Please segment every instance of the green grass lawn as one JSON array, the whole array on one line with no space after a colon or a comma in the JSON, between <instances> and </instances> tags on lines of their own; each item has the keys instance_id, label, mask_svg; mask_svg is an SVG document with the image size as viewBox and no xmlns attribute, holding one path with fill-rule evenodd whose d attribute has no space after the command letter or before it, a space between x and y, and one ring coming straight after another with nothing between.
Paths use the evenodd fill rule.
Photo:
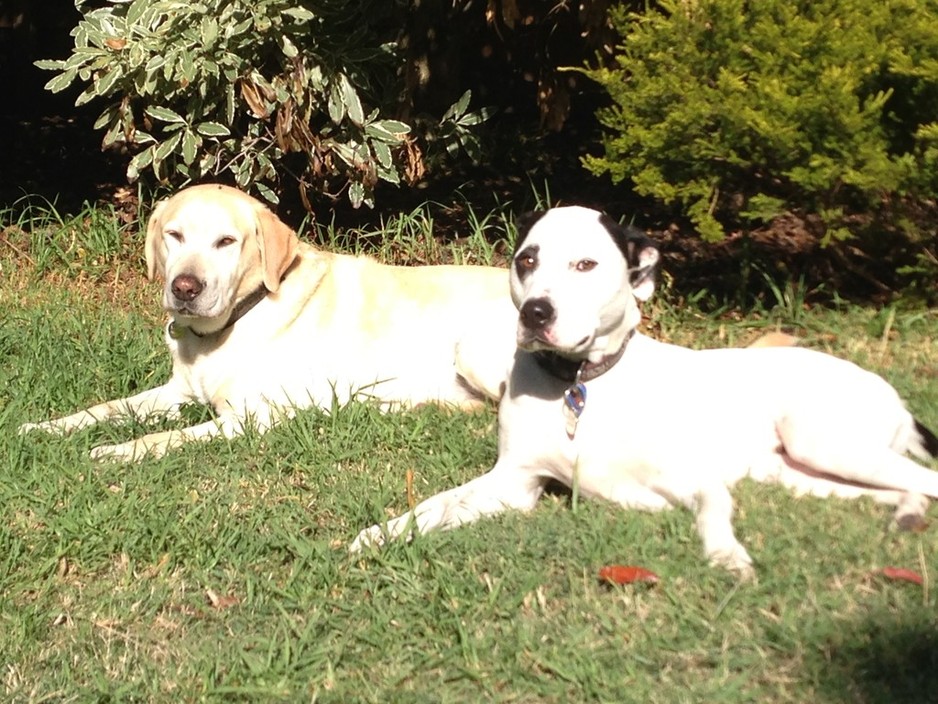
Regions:
<instances>
[{"instance_id":1,"label":"green grass lawn","mask_svg":"<svg viewBox=\"0 0 938 704\"><path fill-rule=\"evenodd\" d=\"M900 533L890 529L890 509L865 502L793 498L781 489L744 483L737 489L737 533L757 562L759 582L741 585L706 563L689 513L630 514L604 503L579 503L575 511L565 494L548 495L531 515L508 514L449 533L435 533L354 558L344 550L361 528L407 509L405 472L412 469L417 500L488 470L495 460L495 412L464 414L431 408L386 415L357 403L328 414L310 410L267 434L186 446L161 459L132 465L96 464L87 459L90 447L141 433L131 425L99 426L65 438L15 432L17 427L161 383L170 372L161 337L157 287L142 280L135 238L99 232L108 219L84 218L100 247L69 238L81 224L58 222L49 241L8 227L0 241L0 623L0 700L14 702L204 701L451 702L938 702L938 532ZM651 334L692 346L747 344L763 330L781 325L809 346L832 351L880 372L897 386L919 418L938 431L938 312L809 307L782 295L773 311L708 315L664 297L649 308ZM600 566L619 563L645 566L662 577L654 586L607 586L596 578ZM924 586L885 579L877 572L884 566L908 567L925 575Z\"/></svg>"}]
</instances>

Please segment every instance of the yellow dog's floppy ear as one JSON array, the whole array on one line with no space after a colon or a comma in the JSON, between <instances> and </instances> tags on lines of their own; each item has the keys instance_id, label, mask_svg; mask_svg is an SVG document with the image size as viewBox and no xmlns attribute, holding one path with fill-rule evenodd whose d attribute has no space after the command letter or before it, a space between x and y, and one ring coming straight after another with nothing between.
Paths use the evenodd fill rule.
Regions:
<instances>
[{"instance_id":1,"label":"yellow dog's floppy ear","mask_svg":"<svg viewBox=\"0 0 938 704\"><path fill-rule=\"evenodd\" d=\"M264 274L264 284L270 292L276 292L279 288L281 279L296 257L299 241L294 231L266 207L260 207L257 211L258 226L257 230L258 242Z\"/></svg>"},{"instance_id":2,"label":"yellow dog's floppy ear","mask_svg":"<svg viewBox=\"0 0 938 704\"><path fill-rule=\"evenodd\" d=\"M155 206L148 221L145 245L145 255L147 267L148 278L151 282L158 276L163 276L165 264L162 245L162 221L161 214L168 200L164 199Z\"/></svg>"}]
</instances>

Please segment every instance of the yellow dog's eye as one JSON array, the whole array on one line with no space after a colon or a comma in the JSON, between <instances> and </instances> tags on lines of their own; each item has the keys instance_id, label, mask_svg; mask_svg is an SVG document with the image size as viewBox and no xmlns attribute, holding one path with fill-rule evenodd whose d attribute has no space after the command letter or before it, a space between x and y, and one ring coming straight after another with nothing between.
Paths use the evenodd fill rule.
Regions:
<instances>
[{"instance_id":1,"label":"yellow dog's eye","mask_svg":"<svg viewBox=\"0 0 938 704\"><path fill-rule=\"evenodd\" d=\"M236 239L231 236L223 236L218 239L215 244L216 248L221 248L229 246L235 243Z\"/></svg>"},{"instance_id":2,"label":"yellow dog's eye","mask_svg":"<svg viewBox=\"0 0 938 704\"><path fill-rule=\"evenodd\" d=\"M177 230L172 229L165 231L165 235L177 241L178 242L182 243L184 240L182 233Z\"/></svg>"},{"instance_id":3,"label":"yellow dog's eye","mask_svg":"<svg viewBox=\"0 0 938 704\"><path fill-rule=\"evenodd\" d=\"M597 266L597 262L593 260L589 259L583 259L576 263L575 267L578 272L587 272L592 270Z\"/></svg>"}]
</instances>

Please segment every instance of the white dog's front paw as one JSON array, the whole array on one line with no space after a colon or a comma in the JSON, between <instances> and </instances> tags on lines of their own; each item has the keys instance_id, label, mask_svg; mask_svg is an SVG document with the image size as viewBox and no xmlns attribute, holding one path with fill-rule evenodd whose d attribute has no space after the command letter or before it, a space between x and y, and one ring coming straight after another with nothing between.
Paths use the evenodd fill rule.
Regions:
<instances>
[{"instance_id":1,"label":"white dog's front paw","mask_svg":"<svg viewBox=\"0 0 938 704\"><path fill-rule=\"evenodd\" d=\"M741 544L737 543L734 545L712 551L708 555L711 565L723 568L735 573L741 581L752 581L756 579L756 574L751 557Z\"/></svg>"},{"instance_id":2,"label":"white dog's front paw","mask_svg":"<svg viewBox=\"0 0 938 704\"><path fill-rule=\"evenodd\" d=\"M381 526L377 524L369 528L362 530L353 542L349 546L349 552L354 553L361 552L364 548L369 546L380 547L385 543L385 535Z\"/></svg>"}]
</instances>

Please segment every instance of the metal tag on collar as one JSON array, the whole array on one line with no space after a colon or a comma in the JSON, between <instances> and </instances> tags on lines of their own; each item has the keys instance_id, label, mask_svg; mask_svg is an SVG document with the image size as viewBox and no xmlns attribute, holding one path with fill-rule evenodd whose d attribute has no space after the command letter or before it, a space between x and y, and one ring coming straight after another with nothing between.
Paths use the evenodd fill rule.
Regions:
<instances>
[{"instance_id":1,"label":"metal tag on collar","mask_svg":"<svg viewBox=\"0 0 938 704\"><path fill-rule=\"evenodd\" d=\"M563 398L564 403L563 408L566 421L566 430L569 438L571 439L575 436L578 420L585 407L587 396L587 390L585 384L580 381L581 365L573 384L564 391Z\"/></svg>"},{"instance_id":2,"label":"metal tag on collar","mask_svg":"<svg viewBox=\"0 0 938 704\"><path fill-rule=\"evenodd\" d=\"M179 340L186 335L186 328L182 326L176 324L175 321L170 321L167 328L167 331L170 337L175 340Z\"/></svg>"}]
</instances>

